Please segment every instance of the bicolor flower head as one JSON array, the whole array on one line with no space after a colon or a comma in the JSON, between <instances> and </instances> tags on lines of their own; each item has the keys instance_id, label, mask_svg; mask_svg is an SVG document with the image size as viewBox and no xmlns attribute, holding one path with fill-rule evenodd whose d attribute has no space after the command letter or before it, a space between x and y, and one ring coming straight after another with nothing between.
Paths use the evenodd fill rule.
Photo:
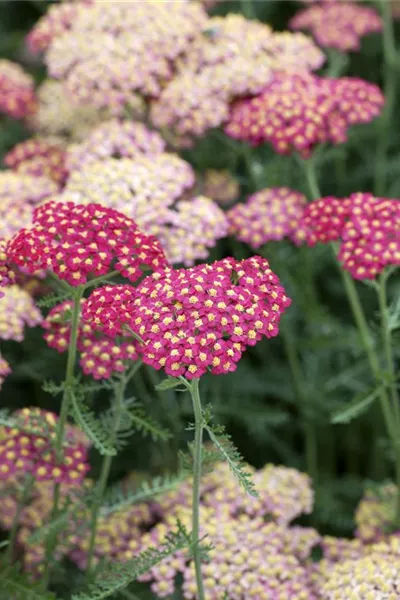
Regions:
<instances>
[{"instance_id":1,"label":"bicolor flower head","mask_svg":"<svg viewBox=\"0 0 400 600\"><path fill-rule=\"evenodd\" d=\"M340 245L338 257L344 268L356 279L373 279L388 266L400 264L400 240L399 236L400 218L400 200L375 197L369 193L355 193L344 199L339 199L331 197L323 198L312 203L306 207L302 221L306 241L310 246L318 242L340 241Z\"/></svg>"},{"instance_id":2,"label":"bicolor flower head","mask_svg":"<svg viewBox=\"0 0 400 600\"><path fill-rule=\"evenodd\" d=\"M58 460L53 444L56 438L58 417L53 413L37 408L25 408L15 412L13 416L15 423L14 427L2 426L0 434L0 479L6 479L26 473L31 473L37 481L47 481L71 483L80 483L89 469L87 454L87 441L82 444L82 433L71 425L67 429L62 459Z\"/></svg>"},{"instance_id":3,"label":"bicolor flower head","mask_svg":"<svg viewBox=\"0 0 400 600\"><path fill-rule=\"evenodd\" d=\"M108 336L103 332L97 330L83 319L80 319L77 344L80 355L79 363L85 375L89 375L96 379L109 379L113 374L124 372L131 363L139 359L138 342L126 331L121 337L114 337ZM61 353L67 352L70 340L72 301L66 301L52 308L42 324L45 331L44 338L49 346ZM82 308L86 300L82 300Z\"/></svg>"},{"instance_id":4,"label":"bicolor flower head","mask_svg":"<svg viewBox=\"0 0 400 600\"><path fill-rule=\"evenodd\" d=\"M290 28L296 30L308 30L320 46L324 48L334 48L344 52L360 50L361 38L373 32L382 32L382 20L376 11L372 8L355 3L345 2L324 2L303 9L293 17L289 23Z\"/></svg>"},{"instance_id":5,"label":"bicolor flower head","mask_svg":"<svg viewBox=\"0 0 400 600\"><path fill-rule=\"evenodd\" d=\"M82 206L72 203L51 201L34 210L33 223L29 228L21 230L8 242L6 252L8 262L32 274L42 270L50 272L73 286L84 284L91 278L104 275L115 269L130 281L134 281L141 277L144 268L157 270L165 267L166 261L164 254L157 240L141 232L134 221L114 210L103 207L97 204Z\"/></svg>"},{"instance_id":6,"label":"bicolor flower head","mask_svg":"<svg viewBox=\"0 0 400 600\"><path fill-rule=\"evenodd\" d=\"M368 489L359 503L355 515L355 519L357 527L356 532L356 536L363 543L372 543L384 540L387 536L393 522L393 518L395 514L398 491L396 485L389 483L381 486L376 490Z\"/></svg>"},{"instance_id":7,"label":"bicolor flower head","mask_svg":"<svg viewBox=\"0 0 400 600\"><path fill-rule=\"evenodd\" d=\"M24 332L25 326L34 327L38 325L42 322L42 316L39 310L35 305L33 298L29 293L17 285L4 287L3 295L0 299L0 339L7 340L22 341L24 337Z\"/></svg>"},{"instance_id":8,"label":"bicolor flower head","mask_svg":"<svg viewBox=\"0 0 400 600\"><path fill-rule=\"evenodd\" d=\"M95 2L81 6L74 19L68 32L52 40L45 56L45 61L51 76L64 81L66 88L77 104L89 103L98 107L110 106L116 110L121 109L138 93L148 97L159 94L162 85L172 77L175 63L186 50L196 35L207 23L207 14L199 4L186 2L163 2L151 1L138 3L123 2L111 3L101 3Z\"/></svg>"},{"instance_id":9,"label":"bicolor flower head","mask_svg":"<svg viewBox=\"0 0 400 600\"><path fill-rule=\"evenodd\" d=\"M126 327L130 328L144 340L141 350L144 362L157 369L164 369L167 374L173 376L183 375L189 379L201 377L208 369L215 374L222 374L234 371L246 347L254 345L264 337L270 338L278 335L280 316L291 303L280 283L278 277L272 272L266 259L255 256L243 261L227 258L211 264L201 264L189 269L170 269L146 278L136 289L125 286L99 288L92 293L84 309L84 317L105 329L111 335L119 334Z\"/></svg>"},{"instance_id":10,"label":"bicolor flower head","mask_svg":"<svg viewBox=\"0 0 400 600\"><path fill-rule=\"evenodd\" d=\"M252 248L256 249L272 240L276 241L288 236L294 243L301 243L304 233L299 225L307 200L303 194L291 189L283 187L260 190L249 197L244 204L236 204L227 214L231 233L241 241L248 243Z\"/></svg>"},{"instance_id":11,"label":"bicolor flower head","mask_svg":"<svg viewBox=\"0 0 400 600\"><path fill-rule=\"evenodd\" d=\"M339 144L346 141L348 129L353 125L370 122L379 115L384 103L384 96L378 87L360 79L343 77L338 79L316 77L310 74L287 74L281 73L276 75L260 94L249 98L237 101L233 106L225 130L230 137L242 140L256 146L267 142L271 144L276 152L283 154L297 152L304 158L309 158L315 146L325 143Z\"/></svg>"},{"instance_id":12,"label":"bicolor flower head","mask_svg":"<svg viewBox=\"0 0 400 600\"><path fill-rule=\"evenodd\" d=\"M111 120L96 126L85 140L79 144L70 146L68 150L68 165L71 170L82 169L82 165L112 158L128 158L135 159L138 155L153 156L162 153L165 149L165 141L158 133L147 128L142 122Z\"/></svg>"},{"instance_id":13,"label":"bicolor flower head","mask_svg":"<svg viewBox=\"0 0 400 600\"><path fill-rule=\"evenodd\" d=\"M10 116L17 119L21 119L32 113L35 109L36 101L34 87L34 82L31 76L24 72L21 66L5 59L0 59L0 113Z\"/></svg>"},{"instance_id":14,"label":"bicolor flower head","mask_svg":"<svg viewBox=\"0 0 400 600\"><path fill-rule=\"evenodd\" d=\"M82 6L89 3L84 0L75 2L65 2L49 6L46 14L41 17L36 23L34 27L27 36L26 40L29 50L34 54L45 51L55 38L59 37L70 30Z\"/></svg>"},{"instance_id":15,"label":"bicolor flower head","mask_svg":"<svg viewBox=\"0 0 400 600\"><path fill-rule=\"evenodd\" d=\"M44 177L55 182L59 185L63 184L68 174L65 163L66 159L66 151L61 145L43 138L33 138L18 144L7 153L4 158L5 165L16 172L37 177Z\"/></svg>"},{"instance_id":16,"label":"bicolor flower head","mask_svg":"<svg viewBox=\"0 0 400 600\"><path fill-rule=\"evenodd\" d=\"M0 299L5 295L1 288L11 285L15 283L15 274L12 269L8 266L7 249L7 244L5 240L0 239Z\"/></svg>"}]
</instances>

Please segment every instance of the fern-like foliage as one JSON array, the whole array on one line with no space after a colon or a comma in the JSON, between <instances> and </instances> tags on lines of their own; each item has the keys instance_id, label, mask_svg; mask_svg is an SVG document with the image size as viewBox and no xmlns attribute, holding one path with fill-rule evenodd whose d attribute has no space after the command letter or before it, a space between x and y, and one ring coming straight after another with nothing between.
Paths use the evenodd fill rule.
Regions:
<instances>
[{"instance_id":1,"label":"fern-like foliage","mask_svg":"<svg viewBox=\"0 0 400 600\"><path fill-rule=\"evenodd\" d=\"M164 543L158 548L152 547L136 556L135 558L124 563L110 563L106 565L92 584L88 586L88 591L72 596L72 600L102 600L108 598L121 590L125 588L139 577L147 572L153 567L169 556L190 546L191 542L190 536L182 524L178 523L178 530L166 536Z\"/></svg>"},{"instance_id":2,"label":"fern-like foliage","mask_svg":"<svg viewBox=\"0 0 400 600\"><path fill-rule=\"evenodd\" d=\"M50 592L44 592L38 584L32 582L26 575L21 573L17 567L13 566L0 571L0 600L57 600L56 596Z\"/></svg>"},{"instance_id":3,"label":"fern-like foliage","mask_svg":"<svg viewBox=\"0 0 400 600\"><path fill-rule=\"evenodd\" d=\"M159 495L172 491L179 485L185 481L188 475L187 471L181 471L174 475L167 475L163 477L157 477L149 481L145 481L138 487L128 487L117 484L109 489L105 496L104 503L102 510L102 515L108 515L128 506L141 502L146 501Z\"/></svg>"},{"instance_id":4,"label":"fern-like foliage","mask_svg":"<svg viewBox=\"0 0 400 600\"><path fill-rule=\"evenodd\" d=\"M45 296L36 301L37 306L40 308L51 308L71 298L71 294L67 292L63 293L53 293Z\"/></svg>"},{"instance_id":5,"label":"fern-like foliage","mask_svg":"<svg viewBox=\"0 0 400 600\"><path fill-rule=\"evenodd\" d=\"M144 436L150 436L154 442L161 441L168 441L171 437L171 432L167 429L162 427L159 423L146 413L144 409L140 404L135 402L127 412L127 415L134 430L139 432Z\"/></svg>"},{"instance_id":6,"label":"fern-like foliage","mask_svg":"<svg viewBox=\"0 0 400 600\"><path fill-rule=\"evenodd\" d=\"M254 497L259 497L253 482L251 474L244 468L242 456L232 441L231 436L227 434L223 426L211 424L212 414L208 407L203 413L203 425L212 441L222 457L228 464L234 476L247 493Z\"/></svg>"},{"instance_id":7,"label":"fern-like foliage","mask_svg":"<svg viewBox=\"0 0 400 600\"><path fill-rule=\"evenodd\" d=\"M96 416L94 412L87 404L82 393L78 393L71 391L71 397L72 415L77 424L81 427L96 448L102 455L109 456L116 456L116 449L110 440L110 436L107 429L103 425L102 420Z\"/></svg>"}]
</instances>

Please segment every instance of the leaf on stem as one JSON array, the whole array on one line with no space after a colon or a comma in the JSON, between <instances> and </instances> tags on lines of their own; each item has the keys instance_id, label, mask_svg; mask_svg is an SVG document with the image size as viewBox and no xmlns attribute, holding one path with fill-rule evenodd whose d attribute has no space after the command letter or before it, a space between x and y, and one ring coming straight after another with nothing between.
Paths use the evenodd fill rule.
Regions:
<instances>
[{"instance_id":1,"label":"leaf on stem","mask_svg":"<svg viewBox=\"0 0 400 600\"><path fill-rule=\"evenodd\" d=\"M156 384L155 389L158 391L165 391L171 389L172 389L178 386L182 383L180 379L173 377L169 376L166 378L157 385Z\"/></svg>"},{"instance_id":2,"label":"leaf on stem","mask_svg":"<svg viewBox=\"0 0 400 600\"><path fill-rule=\"evenodd\" d=\"M125 563L110 563L106 564L93 583L88 586L88 591L72 596L72 600L102 600L107 598L119 591L125 588L139 577L147 572L164 559L179 551L189 547L191 542L190 536L182 525L178 522L178 530L166 536L164 543L157 548L153 547L137 555L134 559L126 561Z\"/></svg>"},{"instance_id":3,"label":"leaf on stem","mask_svg":"<svg viewBox=\"0 0 400 600\"><path fill-rule=\"evenodd\" d=\"M116 456L116 450L111 441L108 430L104 428L103 424L100 418L97 417L94 412L86 403L82 394L78 394L71 390L70 392L71 396L72 415L76 422L83 430L96 448L102 455L109 456Z\"/></svg>"},{"instance_id":4,"label":"leaf on stem","mask_svg":"<svg viewBox=\"0 0 400 600\"><path fill-rule=\"evenodd\" d=\"M55 594L43 591L40 584L32 583L31 579L26 575L21 573L15 565L0 571L0 600L29 600L56 600Z\"/></svg>"},{"instance_id":5,"label":"leaf on stem","mask_svg":"<svg viewBox=\"0 0 400 600\"><path fill-rule=\"evenodd\" d=\"M352 402L345 405L338 410L334 412L331 418L331 422L334 424L346 424L357 418L368 411L379 396L383 389L383 385L367 393L363 392L357 395Z\"/></svg>"}]
</instances>

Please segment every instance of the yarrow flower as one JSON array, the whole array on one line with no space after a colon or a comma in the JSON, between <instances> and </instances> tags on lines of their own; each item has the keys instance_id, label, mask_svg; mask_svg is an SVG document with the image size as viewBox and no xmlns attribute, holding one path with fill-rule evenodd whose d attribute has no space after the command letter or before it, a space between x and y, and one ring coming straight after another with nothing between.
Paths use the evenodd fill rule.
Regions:
<instances>
[{"instance_id":1,"label":"yarrow flower","mask_svg":"<svg viewBox=\"0 0 400 600\"><path fill-rule=\"evenodd\" d=\"M2 426L0 433L0 479L6 479L26 473L31 473L37 481L47 481L71 483L77 483L83 480L85 475L89 469L87 454L87 444L82 443L82 433L74 427L68 426L62 460L58 461L53 445L56 435L58 417L53 413L37 408L25 408L13 413L14 427Z\"/></svg>"},{"instance_id":2,"label":"yarrow flower","mask_svg":"<svg viewBox=\"0 0 400 600\"><path fill-rule=\"evenodd\" d=\"M65 164L66 158L66 151L61 145L43 138L33 138L18 144L4 156L4 164L11 169L19 173L39 177L45 177L62 186L68 174Z\"/></svg>"},{"instance_id":3,"label":"yarrow flower","mask_svg":"<svg viewBox=\"0 0 400 600\"><path fill-rule=\"evenodd\" d=\"M17 119L22 119L34 111L36 102L35 96L33 79L17 64L2 58L0 61L0 112Z\"/></svg>"},{"instance_id":4,"label":"yarrow flower","mask_svg":"<svg viewBox=\"0 0 400 600\"><path fill-rule=\"evenodd\" d=\"M0 390L5 379L11 372L11 368L7 361L0 355Z\"/></svg>"},{"instance_id":5,"label":"yarrow flower","mask_svg":"<svg viewBox=\"0 0 400 600\"><path fill-rule=\"evenodd\" d=\"M155 96L159 93L163 84L173 76L174 64L190 44L195 36L207 24L207 14L199 4L190 2L163 2L152 1L137 3L122 2L82 4L73 21L70 30L62 36L54 38L45 55L45 60L51 77L64 80L66 88L77 104L89 103L99 107L110 106L117 110L132 100L138 92L145 96Z\"/></svg>"},{"instance_id":6,"label":"yarrow flower","mask_svg":"<svg viewBox=\"0 0 400 600\"><path fill-rule=\"evenodd\" d=\"M131 363L139 359L138 342L126 331L123 336L117 338L106 335L81 319L79 324L77 346L80 356L79 364L86 375L90 375L95 379L108 379L115 373L123 373ZM70 342L71 326L72 302L67 300L51 309L42 324L45 331L44 338L49 346L62 353L67 351ZM81 306L83 307L86 301L82 299Z\"/></svg>"},{"instance_id":7,"label":"yarrow flower","mask_svg":"<svg viewBox=\"0 0 400 600\"><path fill-rule=\"evenodd\" d=\"M82 143L70 146L68 150L68 165L71 170L77 169L81 169L82 165L111 158L135 158L139 155L151 156L162 153L165 149L165 142L157 132L149 130L143 123L131 121L110 120L94 128L87 138Z\"/></svg>"},{"instance_id":8,"label":"yarrow flower","mask_svg":"<svg viewBox=\"0 0 400 600\"><path fill-rule=\"evenodd\" d=\"M230 172L226 170L221 170L209 169L204 173L203 190L204 195L212 199L221 205L229 204L235 200L236 200L240 192L240 187L238 182Z\"/></svg>"},{"instance_id":9,"label":"yarrow flower","mask_svg":"<svg viewBox=\"0 0 400 600\"><path fill-rule=\"evenodd\" d=\"M25 326L34 327L38 325L42 322L42 316L39 310L35 305L34 301L29 293L17 285L14 285L4 288L2 297L0 299L0 339L6 340L23 341Z\"/></svg>"},{"instance_id":10,"label":"yarrow flower","mask_svg":"<svg viewBox=\"0 0 400 600\"><path fill-rule=\"evenodd\" d=\"M307 200L303 194L291 189L283 187L261 190L250 196L244 204L236 204L227 214L231 232L241 241L248 243L251 247L256 249L272 240L281 240L285 237L289 237L294 242L299 244L305 235L299 225Z\"/></svg>"},{"instance_id":11,"label":"yarrow flower","mask_svg":"<svg viewBox=\"0 0 400 600\"><path fill-rule=\"evenodd\" d=\"M47 79L37 88L37 107L34 114L28 120L29 127L41 136L55 136L66 140L79 141L85 140L92 129L104 121L110 119L112 115L108 109L99 109L88 104L84 106L76 106L73 102L73 98L68 95L61 82L55 80ZM134 108L140 116L143 111L141 104L137 101Z\"/></svg>"},{"instance_id":12,"label":"yarrow flower","mask_svg":"<svg viewBox=\"0 0 400 600\"><path fill-rule=\"evenodd\" d=\"M296 71L319 68L324 60L323 55L309 38L300 34L274 34L268 26L260 22L247 20L241 15L231 14L224 17L214 17L209 20L206 27L195 39L183 57L176 75L151 104L150 116L155 126L172 128L178 135L201 136L209 129L220 126L229 116L229 105L235 98L257 93L263 89L271 77L273 70L291 70L295 64Z\"/></svg>"},{"instance_id":13,"label":"yarrow flower","mask_svg":"<svg viewBox=\"0 0 400 600\"><path fill-rule=\"evenodd\" d=\"M354 193L348 198L342 200L330 197L321 199L308 205L303 216L303 224L305 231L305 239L309 245L313 245L317 242L326 242L334 240L341 240L338 257L344 268L356 279L373 279L388 266L400 264L400 241L399 237L400 217L400 201L395 199L378 198L368 193Z\"/></svg>"},{"instance_id":14,"label":"yarrow flower","mask_svg":"<svg viewBox=\"0 0 400 600\"><path fill-rule=\"evenodd\" d=\"M268 338L278 335L280 316L291 303L266 259L256 256L243 261L227 258L211 264L201 264L189 269L167 270L148 277L135 289L125 286L99 288L93 292L84 308L84 317L105 329L111 335L119 334L127 325L144 340L141 350L143 361L156 369L163 368L169 376L184 376L189 379L201 377L208 369L214 374L223 374L234 370L246 347L254 345L264 336Z\"/></svg>"},{"instance_id":15,"label":"yarrow flower","mask_svg":"<svg viewBox=\"0 0 400 600\"><path fill-rule=\"evenodd\" d=\"M115 269L132 282L142 276L142 267L153 269L162 269L166 264L164 254L157 240L140 232L134 221L115 211L96 204L81 206L69 203L51 201L34 210L32 227L20 230L8 243L6 250L8 263L20 267L33 274L40 270L50 271L74 287L86 283L90 278L107 274L111 269Z\"/></svg>"},{"instance_id":16,"label":"yarrow flower","mask_svg":"<svg viewBox=\"0 0 400 600\"><path fill-rule=\"evenodd\" d=\"M333 566L326 582L320 591L322 600L339 600L356 598L358 600L396 600L400 595L400 582L399 557L377 551L371 555L355 560L344 561Z\"/></svg>"},{"instance_id":17,"label":"yarrow flower","mask_svg":"<svg viewBox=\"0 0 400 600\"><path fill-rule=\"evenodd\" d=\"M0 288L8 286L15 282L15 274L10 268L7 263L7 244L5 240L0 240ZM0 289L0 299L4 296L4 292Z\"/></svg>"},{"instance_id":18,"label":"yarrow flower","mask_svg":"<svg viewBox=\"0 0 400 600\"><path fill-rule=\"evenodd\" d=\"M325 2L303 9L289 21L289 27L294 30L309 30L319 45L326 48L335 48L344 52L360 49L361 38L373 32L382 32L382 20L376 11L372 8L348 2Z\"/></svg>"},{"instance_id":19,"label":"yarrow flower","mask_svg":"<svg viewBox=\"0 0 400 600\"><path fill-rule=\"evenodd\" d=\"M346 141L348 128L356 124L369 122L379 115L384 103L384 98L378 87L360 79L344 77L337 79L316 77L310 74L281 74L276 75L260 94L253 97L237 101L233 106L224 132L232 138L243 140L253 145L259 145L267 142L271 143L275 151L281 154L289 154L296 151L305 158L309 157L315 146L324 143L340 144Z\"/></svg>"},{"instance_id":20,"label":"yarrow flower","mask_svg":"<svg viewBox=\"0 0 400 600\"><path fill-rule=\"evenodd\" d=\"M27 35L26 40L29 50L34 54L41 52L46 50L55 38L59 37L70 30L79 12L80 8L87 3L83 1L81 2L66 2L54 5L50 5L46 14L38 20L31 32Z\"/></svg>"},{"instance_id":21,"label":"yarrow flower","mask_svg":"<svg viewBox=\"0 0 400 600\"><path fill-rule=\"evenodd\" d=\"M210 247L214 246L217 240L225 236L228 230L226 218L221 209L211 200L202 196L190 197L183 194L196 183L194 173L191 165L175 154L162 153L151 156L137 155L135 159L120 159L112 158L87 164L82 170L74 171L70 177L61 199L83 204L94 201L118 210L135 220L146 233L153 235L159 240L170 262L191 265L198 259L207 258Z\"/></svg>"},{"instance_id":22,"label":"yarrow flower","mask_svg":"<svg viewBox=\"0 0 400 600\"><path fill-rule=\"evenodd\" d=\"M395 514L396 504L398 493L397 486L391 483L383 485L377 490L368 489L359 503L355 515L355 520L357 525L356 536L363 543L371 543L380 541L386 538L393 522L393 518Z\"/></svg>"}]
</instances>

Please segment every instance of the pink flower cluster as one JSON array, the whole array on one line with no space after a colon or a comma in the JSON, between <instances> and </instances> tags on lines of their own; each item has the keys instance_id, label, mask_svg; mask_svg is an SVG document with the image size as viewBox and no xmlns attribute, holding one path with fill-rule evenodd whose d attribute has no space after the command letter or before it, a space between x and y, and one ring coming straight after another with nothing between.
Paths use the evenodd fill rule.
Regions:
<instances>
[{"instance_id":1,"label":"pink flower cluster","mask_svg":"<svg viewBox=\"0 0 400 600\"><path fill-rule=\"evenodd\" d=\"M344 52L352 50L359 50L361 38L370 33L382 31L382 21L379 15L373 8L343 1L344 2L326 2L305 8L295 15L289 23L289 27L294 30L309 30L318 44L323 47L330 48L335 48Z\"/></svg>"},{"instance_id":2,"label":"pink flower cluster","mask_svg":"<svg viewBox=\"0 0 400 600\"><path fill-rule=\"evenodd\" d=\"M61 185L65 182L68 172L65 164L66 160L66 151L61 145L43 138L33 138L18 144L4 156L4 164L14 171L36 177L45 177Z\"/></svg>"},{"instance_id":3,"label":"pink flower cluster","mask_svg":"<svg viewBox=\"0 0 400 600\"><path fill-rule=\"evenodd\" d=\"M202 264L188 269L166 270L144 279L136 290L129 286L106 286L93 291L84 308L84 317L113 336L121 333L127 326L143 339L141 351L144 362L157 369L163 368L168 375L198 378L208 370L215 374L223 374L234 370L246 347L254 345L264 336L268 338L278 335L280 316L291 303L278 279L270 269L268 261L256 256L243 261L227 258L211 264Z\"/></svg>"},{"instance_id":4,"label":"pink flower cluster","mask_svg":"<svg viewBox=\"0 0 400 600\"><path fill-rule=\"evenodd\" d=\"M340 241L340 247L338 257L344 268L356 279L373 279L388 266L400 264L400 201L396 199L379 198L367 193L354 193L349 197L342 200L330 197L323 198L307 206L303 214L302 225L305 230L305 240L311 246L318 242Z\"/></svg>"},{"instance_id":5,"label":"pink flower cluster","mask_svg":"<svg viewBox=\"0 0 400 600\"><path fill-rule=\"evenodd\" d=\"M87 453L87 443L82 442L80 431L69 425L63 450L62 460L58 461L53 445L56 435L58 417L53 413L37 408L24 408L14 413L15 427L2 426L0 440L0 479L8 479L26 473L31 473L37 481L48 481L70 483L78 483L82 481L89 469Z\"/></svg>"},{"instance_id":6,"label":"pink flower cluster","mask_svg":"<svg viewBox=\"0 0 400 600\"><path fill-rule=\"evenodd\" d=\"M384 103L384 97L378 87L360 79L345 77L337 79L316 77L310 74L281 74L276 75L260 94L237 102L233 105L230 116L224 131L232 138L243 140L253 145L259 145L267 142L271 143L275 151L281 154L289 154L296 151L305 158L309 157L316 145L329 142L333 144L343 143L347 138L347 130L353 125L372 121L380 113Z\"/></svg>"},{"instance_id":7,"label":"pink flower cluster","mask_svg":"<svg viewBox=\"0 0 400 600\"><path fill-rule=\"evenodd\" d=\"M138 343L127 331L119 338L108 336L103 332L96 330L93 326L81 319L78 332L78 340L77 344L80 355L79 363L83 372L97 380L102 379L108 379L115 373L120 373L125 371L130 363L138 359ZM68 351L71 329L71 318L72 301L66 301L51 310L42 324L45 331L44 338L49 346L61 353ZM82 300L83 307L86 300Z\"/></svg>"},{"instance_id":8,"label":"pink flower cluster","mask_svg":"<svg viewBox=\"0 0 400 600\"><path fill-rule=\"evenodd\" d=\"M0 112L17 119L22 119L34 111L36 103L33 79L17 64L5 59L0 59Z\"/></svg>"},{"instance_id":9,"label":"pink flower cluster","mask_svg":"<svg viewBox=\"0 0 400 600\"><path fill-rule=\"evenodd\" d=\"M157 240L141 232L133 221L116 211L93 203L83 206L52 201L41 206L34 211L32 227L20 230L8 243L6 250L8 263L22 268L27 272L33 274L40 270L49 271L73 286L84 284L92 277L104 275L114 269L133 282L141 276L143 267L156 270L165 267L166 262L163 252Z\"/></svg>"},{"instance_id":10,"label":"pink flower cluster","mask_svg":"<svg viewBox=\"0 0 400 600\"><path fill-rule=\"evenodd\" d=\"M71 170L82 169L82 165L111 158L129 158L134 159L139 155L151 156L161 154L165 149L165 142L157 132L149 130L142 122L111 120L101 124L93 129L83 142L68 147L68 166Z\"/></svg>"},{"instance_id":11,"label":"pink flower cluster","mask_svg":"<svg viewBox=\"0 0 400 600\"><path fill-rule=\"evenodd\" d=\"M308 199L298 191L283 187L281 188L272 188L261 190L250 196L244 204L237 204L227 213L231 234L235 235L239 240L248 243L251 247L256 249L272 240L281 240L286 236L297 244L301 243L304 237L304 231L298 226Z\"/></svg>"},{"instance_id":12,"label":"pink flower cluster","mask_svg":"<svg viewBox=\"0 0 400 600\"><path fill-rule=\"evenodd\" d=\"M0 390L5 379L11 372L11 368L7 361L3 358L1 354L0 355Z\"/></svg>"},{"instance_id":13,"label":"pink flower cluster","mask_svg":"<svg viewBox=\"0 0 400 600\"><path fill-rule=\"evenodd\" d=\"M29 50L35 54L46 50L54 39L62 35L71 29L81 7L90 2L84 0L81 2L66 2L49 6L47 13L42 18L38 20L31 32L27 35L26 40Z\"/></svg>"}]
</instances>

